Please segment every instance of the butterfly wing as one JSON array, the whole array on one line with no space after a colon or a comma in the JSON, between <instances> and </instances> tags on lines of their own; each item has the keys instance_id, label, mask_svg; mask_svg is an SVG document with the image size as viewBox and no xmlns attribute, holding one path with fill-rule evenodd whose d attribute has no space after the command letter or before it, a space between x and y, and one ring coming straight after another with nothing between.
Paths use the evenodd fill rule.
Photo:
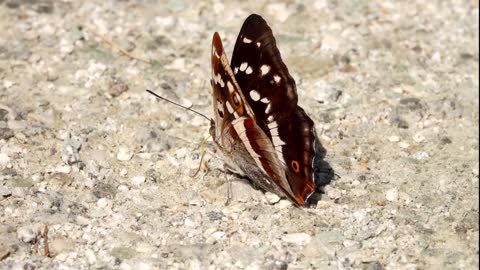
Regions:
<instances>
[{"instance_id":1,"label":"butterfly wing","mask_svg":"<svg viewBox=\"0 0 480 270\"><path fill-rule=\"evenodd\" d=\"M231 66L238 84L256 117L258 125L271 140L279 160L283 165L291 188L298 204L303 204L315 189L313 173L313 162L315 155L315 140L316 136L313 122L297 104L298 98L295 83L282 60L271 29L263 18L253 13L247 18L242 27L235 43Z\"/></svg>"},{"instance_id":2,"label":"butterfly wing","mask_svg":"<svg viewBox=\"0 0 480 270\"><path fill-rule=\"evenodd\" d=\"M279 160L270 138L265 133L257 124L255 116L245 98L228 63L221 40L217 32L213 35L212 48L212 78L213 98L215 121L212 125L211 133L215 142L225 155L226 162L233 168L238 168L264 189L279 194L283 194L294 202L298 204L284 170Z\"/></svg>"},{"instance_id":3,"label":"butterfly wing","mask_svg":"<svg viewBox=\"0 0 480 270\"><path fill-rule=\"evenodd\" d=\"M212 78L211 82L213 90L214 119L217 125L214 138L221 138L221 131L225 129L228 124L232 122L235 118L239 118L245 116L253 117L253 112L246 102L242 92L238 90L239 87L228 64L228 60L225 54L219 34L215 32L212 42L212 54L211 58L212 72Z\"/></svg>"}]
</instances>

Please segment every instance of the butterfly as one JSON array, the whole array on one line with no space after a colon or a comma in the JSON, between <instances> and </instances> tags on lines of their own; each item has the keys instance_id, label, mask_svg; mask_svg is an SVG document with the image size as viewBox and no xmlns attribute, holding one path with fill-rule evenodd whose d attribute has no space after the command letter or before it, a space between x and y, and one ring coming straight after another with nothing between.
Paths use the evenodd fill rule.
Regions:
<instances>
[{"instance_id":1,"label":"butterfly","mask_svg":"<svg viewBox=\"0 0 480 270\"><path fill-rule=\"evenodd\" d=\"M315 190L314 173L314 163L317 139L313 121L298 104L298 98L295 82L281 58L272 30L261 16L252 13L244 22L236 41L230 66L224 51L221 39L217 32L213 34L211 57L214 119L211 123L210 133L216 146L228 167L246 176L262 189L287 198L296 206L304 205Z\"/></svg>"}]
</instances>

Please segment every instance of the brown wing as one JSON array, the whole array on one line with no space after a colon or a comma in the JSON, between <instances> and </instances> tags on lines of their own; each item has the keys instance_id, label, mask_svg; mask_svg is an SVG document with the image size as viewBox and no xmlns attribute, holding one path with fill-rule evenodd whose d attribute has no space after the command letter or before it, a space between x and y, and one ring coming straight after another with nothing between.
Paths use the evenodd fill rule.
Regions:
<instances>
[{"instance_id":1,"label":"brown wing","mask_svg":"<svg viewBox=\"0 0 480 270\"><path fill-rule=\"evenodd\" d=\"M215 121L212 132L214 140L223 152L252 180L266 190L274 192L281 196L285 196L297 205L303 205L305 193L296 182L288 182L284 167L280 162L274 145L262 128L257 125L257 121L250 107L237 82L233 72L228 64L227 58L224 52L222 43L218 33L214 33L212 44L212 85L214 93L213 98ZM291 189L295 188L296 192Z\"/></svg>"}]
</instances>

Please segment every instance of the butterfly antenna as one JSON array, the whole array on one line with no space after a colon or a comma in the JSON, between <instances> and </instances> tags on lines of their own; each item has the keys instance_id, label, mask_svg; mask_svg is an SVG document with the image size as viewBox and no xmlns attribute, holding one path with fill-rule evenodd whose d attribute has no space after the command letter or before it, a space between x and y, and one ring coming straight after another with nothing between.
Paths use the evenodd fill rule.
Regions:
<instances>
[{"instance_id":1,"label":"butterfly antenna","mask_svg":"<svg viewBox=\"0 0 480 270\"><path fill-rule=\"evenodd\" d=\"M180 104L163 97L148 89L146 89L147 92L153 95L158 98L168 102L177 106L201 116L209 121L212 119L203 114L190 108L184 106Z\"/></svg>"}]
</instances>

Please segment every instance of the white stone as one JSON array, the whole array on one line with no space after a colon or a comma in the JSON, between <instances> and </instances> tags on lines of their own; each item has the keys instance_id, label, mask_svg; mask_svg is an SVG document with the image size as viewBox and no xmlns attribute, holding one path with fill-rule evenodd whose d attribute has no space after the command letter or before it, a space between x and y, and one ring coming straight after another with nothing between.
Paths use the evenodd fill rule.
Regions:
<instances>
[{"instance_id":1,"label":"white stone","mask_svg":"<svg viewBox=\"0 0 480 270\"><path fill-rule=\"evenodd\" d=\"M184 221L184 226L187 227L193 228L197 227L197 225L192 219L188 218L187 217Z\"/></svg>"},{"instance_id":2,"label":"white stone","mask_svg":"<svg viewBox=\"0 0 480 270\"><path fill-rule=\"evenodd\" d=\"M386 200L393 202L397 201L399 196L399 194L397 188L393 188L386 191L385 196Z\"/></svg>"},{"instance_id":3,"label":"white stone","mask_svg":"<svg viewBox=\"0 0 480 270\"><path fill-rule=\"evenodd\" d=\"M424 151L418 151L420 152L416 152L413 156L414 158L418 160L422 160L426 159L430 157L428 153Z\"/></svg>"},{"instance_id":4,"label":"white stone","mask_svg":"<svg viewBox=\"0 0 480 270\"><path fill-rule=\"evenodd\" d=\"M126 161L130 160L133 156L133 152L131 152L129 148L122 146L121 146L117 154L117 159L121 161Z\"/></svg>"},{"instance_id":5,"label":"white stone","mask_svg":"<svg viewBox=\"0 0 480 270\"><path fill-rule=\"evenodd\" d=\"M311 239L311 236L305 233L292 233L283 236L282 239L285 242L300 245L304 245L309 243Z\"/></svg>"},{"instance_id":6,"label":"white stone","mask_svg":"<svg viewBox=\"0 0 480 270\"><path fill-rule=\"evenodd\" d=\"M353 214L353 217L358 221L360 222L364 220L365 219L367 214L366 211L367 210L361 209L357 211L356 210Z\"/></svg>"},{"instance_id":7,"label":"white stone","mask_svg":"<svg viewBox=\"0 0 480 270\"><path fill-rule=\"evenodd\" d=\"M418 143L419 143L423 142L426 138L422 134L418 133L413 136L413 140Z\"/></svg>"},{"instance_id":8,"label":"white stone","mask_svg":"<svg viewBox=\"0 0 480 270\"><path fill-rule=\"evenodd\" d=\"M182 71L186 71L186 62L184 58L177 58L170 63L166 65L165 66L166 69L178 70Z\"/></svg>"},{"instance_id":9,"label":"white stone","mask_svg":"<svg viewBox=\"0 0 480 270\"><path fill-rule=\"evenodd\" d=\"M225 232L221 231L217 231L213 233L212 236L213 238L217 239L221 239L225 237Z\"/></svg>"},{"instance_id":10,"label":"white stone","mask_svg":"<svg viewBox=\"0 0 480 270\"><path fill-rule=\"evenodd\" d=\"M341 191L335 188L327 186L325 189L326 195L331 199L335 200L340 198L342 194L341 195Z\"/></svg>"},{"instance_id":11,"label":"white stone","mask_svg":"<svg viewBox=\"0 0 480 270\"><path fill-rule=\"evenodd\" d=\"M132 268L128 263L124 262L122 262L119 267L121 270L132 270Z\"/></svg>"},{"instance_id":12,"label":"white stone","mask_svg":"<svg viewBox=\"0 0 480 270\"><path fill-rule=\"evenodd\" d=\"M279 209L285 209L293 206L293 205L289 200L283 199L285 200L280 200L276 205L275 203L275 207Z\"/></svg>"},{"instance_id":13,"label":"white stone","mask_svg":"<svg viewBox=\"0 0 480 270\"><path fill-rule=\"evenodd\" d=\"M103 208L107 207L109 202L108 203L108 199L104 198L100 198L97 202L97 206L101 208Z\"/></svg>"},{"instance_id":14,"label":"white stone","mask_svg":"<svg viewBox=\"0 0 480 270\"><path fill-rule=\"evenodd\" d=\"M11 81L5 80L4 79L3 85L5 89L7 89L14 85L15 83Z\"/></svg>"},{"instance_id":15,"label":"white stone","mask_svg":"<svg viewBox=\"0 0 480 270\"><path fill-rule=\"evenodd\" d=\"M32 227L26 226L24 227L22 227L17 230L17 237L22 241L26 243L29 243L36 239L38 232L33 229Z\"/></svg>"},{"instance_id":16,"label":"white stone","mask_svg":"<svg viewBox=\"0 0 480 270\"><path fill-rule=\"evenodd\" d=\"M128 187L125 185L119 185L117 189L120 191L128 191Z\"/></svg>"},{"instance_id":17,"label":"white stone","mask_svg":"<svg viewBox=\"0 0 480 270\"><path fill-rule=\"evenodd\" d=\"M398 136L391 136L387 139L391 142L399 142L400 141L400 137Z\"/></svg>"},{"instance_id":18,"label":"white stone","mask_svg":"<svg viewBox=\"0 0 480 270\"><path fill-rule=\"evenodd\" d=\"M95 264L96 260L97 260L96 257L95 253L91 249L87 249L86 251L85 249L85 255L89 264Z\"/></svg>"},{"instance_id":19,"label":"white stone","mask_svg":"<svg viewBox=\"0 0 480 270\"><path fill-rule=\"evenodd\" d=\"M405 149L411 146L410 145L410 144L406 142L402 141L403 142L398 143L399 147Z\"/></svg>"},{"instance_id":20,"label":"white stone","mask_svg":"<svg viewBox=\"0 0 480 270\"><path fill-rule=\"evenodd\" d=\"M71 172L72 169L71 166L64 164L62 165L58 165L55 169L56 172L61 173L67 174Z\"/></svg>"},{"instance_id":21,"label":"white stone","mask_svg":"<svg viewBox=\"0 0 480 270\"><path fill-rule=\"evenodd\" d=\"M266 192L265 197L266 201L270 204L275 204L280 201L280 197L279 196L275 194L270 192Z\"/></svg>"},{"instance_id":22,"label":"white stone","mask_svg":"<svg viewBox=\"0 0 480 270\"><path fill-rule=\"evenodd\" d=\"M145 176L135 176L131 178L132 185L137 186L139 186L145 182L146 178Z\"/></svg>"},{"instance_id":23,"label":"white stone","mask_svg":"<svg viewBox=\"0 0 480 270\"><path fill-rule=\"evenodd\" d=\"M0 168L2 168L6 166L10 161L10 157L6 154L4 153L0 153Z\"/></svg>"},{"instance_id":24,"label":"white stone","mask_svg":"<svg viewBox=\"0 0 480 270\"><path fill-rule=\"evenodd\" d=\"M134 269L141 270L148 270L152 269L152 266L149 264L145 262L138 262L137 264L136 262Z\"/></svg>"}]
</instances>

